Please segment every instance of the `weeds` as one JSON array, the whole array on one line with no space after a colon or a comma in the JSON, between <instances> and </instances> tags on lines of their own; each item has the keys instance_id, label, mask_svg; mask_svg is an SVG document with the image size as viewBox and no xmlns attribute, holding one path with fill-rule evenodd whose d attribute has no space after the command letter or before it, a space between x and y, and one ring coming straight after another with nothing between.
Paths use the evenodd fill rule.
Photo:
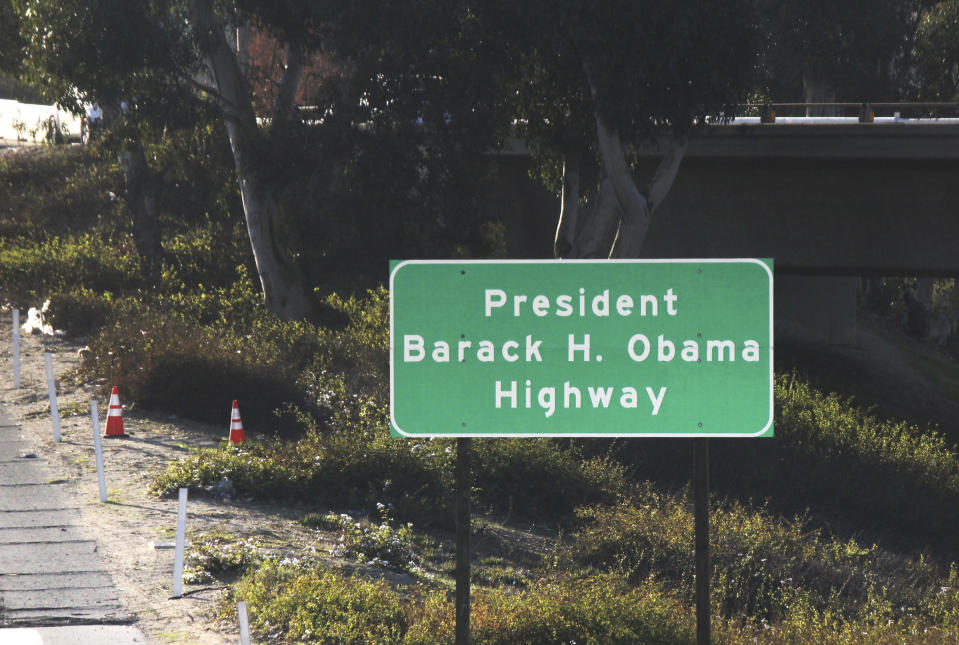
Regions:
<instances>
[{"instance_id":1,"label":"weeds","mask_svg":"<svg viewBox=\"0 0 959 645\"><path fill-rule=\"evenodd\" d=\"M394 528L387 505L378 502L377 509L382 521L378 524L359 522L349 515L330 513L324 516L310 515L303 519L305 524L339 533L338 541L329 551L332 556L352 558L369 566L376 566L398 572L404 572L431 577L422 569L420 554L422 541L417 539L411 522Z\"/></svg>"},{"instance_id":2,"label":"weeds","mask_svg":"<svg viewBox=\"0 0 959 645\"><path fill-rule=\"evenodd\" d=\"M939 591L940 573L925 558L909 559L857 541L823 537L821 531L810 528L803 517L784 522L763 509L751 509L735 503L718 505L711 513L711 557L714 569L712 591L714 604L725 618L769 625L788 622L798 606L807 606L809 611L832 612L852 620L872 615L880 600L890 608L890 618L903 619ZM677 588L690 603L693 596L693 519L686 493L667 494L647 485L616 505L585 508L578 511L582 523L568 556L581 566L619 572L636 585L652 576Z\"/></svg>"},{"instance_id":3,"label":"weeds","mask_svg":"<svg viewBox=\"0 0 959 645\"><path fill-rule=\"evenodd\" d=\"M382 581L372 581L320 568L285 566L269 560L243 578L235 589L235 597L245 599L252 609L251 621L265 638L280 637L292 641L311 643L402 643L422 645L453 642L455 619L452 603L441 590L420 585L398 592ZM529 590L519 593L505 589L478 589L472 598L472 642L485 644L548 643L634 644L642 643L670 645L693 641L688 610L652 584L633 588L614 576L599 576L585 579L558 577L537 582Z\"/></svg>"},{"instance_id":4,"label":"weeds","mask_svg":"<svg viewBox=\"0 0 959 645\"><path fill-rule=\"evenodd\" d=\"M193 537L191 546L185 554L183 580L189 584L201 584L223 576L241 573L261 559L257 542L251 538L237 538L219 533L208 533Z\"/></svg>"},{"instance_id":5,"label":"weeds","mask_svg":"<svg viewBox=\"0 0 959 645\"><path fill-rule=\"evenodd\" d=\"M304 567L283 563L275 559L269 559L245 575L234 588L234 596L249 603L251 624L264 638L311 643L401 643L408 628L407 599L391 589L385 581L373 581L324 570L318 566Z\"/></svg>"}]
</instances>

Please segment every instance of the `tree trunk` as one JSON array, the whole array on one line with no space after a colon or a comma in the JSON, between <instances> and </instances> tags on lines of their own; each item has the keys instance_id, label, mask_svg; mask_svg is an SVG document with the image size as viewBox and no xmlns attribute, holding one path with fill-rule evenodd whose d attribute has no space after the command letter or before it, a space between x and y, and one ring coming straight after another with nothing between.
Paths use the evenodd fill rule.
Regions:
<instances>
[{"instance_id":1,"label":"tree trunk","mask_svg":"<svg viewBox=\"0 0 959 645\"><path fill-rule=\"evenodd\" d=\"M678 173L688 140L681 138L671 141L645 191L638 189L626 162L623 144L618 135L611 133L597 116L597 128L603 166L603 175L598 192L585 207L578 207L579 173L578 166L571 165L567 157L564 161L564 178L562 206L554 246L555 257L574 258L634 258L640 256L653 215L668 193Z\"/></svg>"},{"instance_id":2,"label":"tree trunk","mask_svg":"<svg viewBox=\"0 0 959 645\"><path fill-rule=\"evenodd\" d=\"M237 12L236 43L237 60L241 74L247 75L249 71L250 55L250 51L254 38L254 30L244 15L239 11Z\"/></svg>"},{"instance_id":3,"label":"tree trunk","mask_svg":"<svg viewBox=\"0 0 959 645\"><path fill-rule=\"evenodd\" d=\"M594 258L608 258L616 233L621 216L621 211L609 178L604 176L600 183L599 191L584 208L580 209L583 222L576 234L572 246L564 257L571 259Z\"/></svg>"},{"instance_id":4,"label":"tree trunk","mask_svg":"<svg viewBox=\"0 0 959 645\"><path fill-rule=\"evenodd\" d=\"M126 191L126 200L133 224L134 243L141 258L146 274L154 281L159 279L162 263L161 231L157 211L158 180L154 172L147 165L143 149L138 141L130 145L117 157L124 176Z\"/></svg>"},{"instance_id":5,"label":"tree trunk","mask_svg":"<svg viewBox=\"0 0 959 645\"><path fill-rule=\"evenodd\" d=\"M605 247L608 258L639 258L655 210L667 195L678 173L688 141L683 137L673 139L644 192L637 187L627 161L624 141L618 132L609 126L603 116L596 112L595 117L597 140L603 172L603 179L588 220L583 224L569 257L596 257L597 244L606 240L612 240ZM598 92L591 79L590 65L583 63L594 101ZM616 231L610 239L609 231Z\"/></svg>"},{"instance_id":6,"label":"tree trunk","mask_svg":"<svg viewBox=\"0 0 959 645\"><path fill-rule=\"evenodd\" d=\"M281 209L271 189L260 185L249 154L253 147L236 123L227 120L227 129L234 155L247 228L267 309L285 320L303 319L309 316L312 308L304 286L304 280L295 267L286 261L285 255L277 245L273 226Z\"/></svg>"},{"instance_id":7,"label":"tree trunk","mask_svg":"<svg viewBox=\"0 0 959 645\"><path fill-rule=\"evenodd\" d=\"M817 78L809 74L803 74L803 83L804 99L806 103L834 103L836 99L835 89L828 84ZM806 117L825 116L839 116L839 109L835 107L821 107L807 106L806 111Z\"/></svg>"},{"instance_id":8,"label":"tree trunk","mask_svg":"<svg viewBox=\"0 0 959 645\"><path fill-rule=\"evenodd\" d=\"M272 185L259 173L258 164L262 158L258 151L262 135L257 124L248 84L243 76L235 53L226 40L224 29L214 13L212 0L191 0L190 12L206 52L219 92L228 134L231 143L249 237L267 308L284 319L303 319L311 313L311 303L303 278L295 266L290 263L276 241L274 227L280 208Z\"/></svg>"},{"instance_id":9,"label":"tree trunk","mask_svg":"<svg viewBox=\"0 0 959 645\"><path fill-rule=\"evenodd\" d=\"M645 192L639 190L633 178L626 160L625 147L620 136L607 127L603 118L597 114L596 119L598 140L602 162L620 210L619 225L609 253L610 258L639 258L655 210L665 198L677 175L686 147L686 139L677 139L671 142Z\"/></svg>"}]
</instances>

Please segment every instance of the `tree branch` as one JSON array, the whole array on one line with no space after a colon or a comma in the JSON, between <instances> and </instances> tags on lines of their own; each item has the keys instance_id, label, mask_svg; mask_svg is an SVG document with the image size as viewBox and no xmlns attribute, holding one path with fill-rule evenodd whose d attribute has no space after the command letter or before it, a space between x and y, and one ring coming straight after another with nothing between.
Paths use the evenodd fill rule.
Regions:
<instances>
[{"instance_id":1,"label":"tree branch","mask_svg":"<svg viewBox=\"0 0 959 645\"><path fill-rule=\"evenodd\" d=\"M651 215L669 192L678 173L688 142L688 137L671 140L669 149L661 160L649 184L646 193Z\"/></svg>"},{"instance_id":2,"label":"tree branch","mask_svg":"<svg viewBox=\"0 0 959 645\"><path fill-rule=\"evenodd\" d=\"M605 174L600 183L598 192L590 201L589 206L581 212L584 220L573 246L567 257L572 258L603 258L608 257L617 226L621 219L621 210L609 177Z\"/></svg>"},{"instance_id":3,"label":"tree branch","mask_svg":"<svg viewBox=\"0 0 959 645\"><path fill-rule=\"evenodd\" d=\"M219 91L218 95L223 105L224 115L227 120L240 123L247 127L251 125L255 128L255 118L248 85L241 72L237 57L227 42L222 25L215 15L211 0L190 0L190 15L196 25L199 37L206 40L206 52Z\"/></svg>"},{"instance_id":4,"label":"tree branch","mask_svg":"<svg viewBox=\"0 0 959 645\"><path fill-rule=\"evenodd\" d=\"M304 70L305 55L302 47L296 44L290 43L287 47L287 58L286 65L278 86L273 108L275 119L289 122L295 117L295 104L296 96Z\"/></svg>"},{"instance_id":5,"label":"tree branch","mask_svg":"<svg viewBox=\"0 0 959 645\"><path fill-rule=\"evenodd\" d=\"M580 177L579 157L574 153L566 152L564 156L562 193L561 200L561 211L554 239L554 257L559 258L566 257L574 247L576 235L577 222L579 213Z\"/></svg>"},{"instance_id":6,"label":"tree branch","mask_svg":"<svg viewBox=\"0 0 959 645\"><path fill-rule=\"evenodd\" d=\"M595 118L597 129L597 138L599 145L602 162L623 211L623 217L645 219L649 217L649 204L647 199L637 188L626 161L624 146L618 133L608 129L603 118L597 113Z\"/></svg>"},{"instance_id":7,"label":"tree branch","mask_svg":"<svg viewBox=\"0 0 959 645\"><path fill-rule=\"evenodd\" d=\"M186 75L178 75L177 79L191 86L195 89L208 94L214 97L218 100L222 100L220 93L218 88L201 82L190 76Z\"/></svg>"},{"instance_id":8,"label":"tree branch","mask_svg":"<svg viewBox=\"0 0 959 645\"><path fill-rule=\"evenodd\" d=\"M602 163L614 190L623 212L624 218L647 218L649 214L647 198L638 190L629 170L622 141L619 133L609 128L598 109L594 107L597 136ZM584 58L583 65L593 101L597 105L598 89L593 80L589 65Z\"/></svg>"}]
</instances>

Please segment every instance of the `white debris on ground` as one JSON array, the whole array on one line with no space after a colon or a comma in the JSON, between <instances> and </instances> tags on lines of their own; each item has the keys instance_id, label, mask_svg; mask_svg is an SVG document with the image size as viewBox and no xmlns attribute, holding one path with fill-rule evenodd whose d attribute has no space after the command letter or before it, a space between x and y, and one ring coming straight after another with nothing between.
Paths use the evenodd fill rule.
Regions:
<instances>
[{"instance_id":1,"label":"white debris on ground","mask_svg":"<svg viewBox=\"0 0 959 645\"><path fill-rule=\"evenodd\" d=\"M46 320L45 314L49 311L50 300L46 300L40 308L30 307L27 313L26 320L21 326L21 332L29 334L37 334L62 336L66 333L62 330L55 330Z\"/></svg>"}]
</instances>

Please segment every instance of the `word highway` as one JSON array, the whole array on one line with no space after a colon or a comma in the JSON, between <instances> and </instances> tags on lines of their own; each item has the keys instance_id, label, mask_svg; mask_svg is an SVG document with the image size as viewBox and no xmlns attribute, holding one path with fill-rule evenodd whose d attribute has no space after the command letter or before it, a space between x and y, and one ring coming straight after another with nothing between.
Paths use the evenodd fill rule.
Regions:
<instances>
[{"instance_id":1,"label":"word highway","mask_svg":"<svg viewBox=\"0 0 959 645\"><path fill-rule=\"evenodd\" d=\"M533 365L551 361L561 363L603 363L605 357L593 348L621 346L622 354L606 356L607 362L664 364L723 363L759 363L760 348L758 340L736 340L725 338L673 338L648 330L652 322L643 323L644 331L622 319L637 317L646 319L660 317L672 318L679 315L679 295L670 287L659 295L611 294L609 289L591 293L580 287L577 292L552 296L541 294L511 294L502 289L488 288L483 293L483 317L534 320L548 317L569 318L621 319L628 327L618 326L614 338L604 333L602 343L593 343L590 333L564 333L559 337L547 338L532 334L520 334L504 339L430 338L414 333L402 334L402 356L403 363L462 364L490 364L493 368L515 364ZM658 415L667 397L668 385L584 384L557 378L552 385L534 384L532 372L521 372L514 378L491 378L489 389L493 409L539 408L548 419L559 409L608 408L643 409L653 416ZM604 369L593 374L607 374Z\"/></svg>"},{"instance_id":2,"label":"word highway","mask_svg":"<svg viewBox=\"0 0 959 645\"><path fill-rule=\"evenodd\" d=\"M589 386L585 388L577 387L566 381L562 387L562 407L580 409L584 402L584 390L587 395L586 402L594 408L609 408L611 404L618 404L624 408L639 408L640 396L636 388L629 386L618 388L611 386ZM497 379L494 390L495 408L499 409L506 406L516 409L521 396L525 402L525 409L533 408L534 397L531 380L525 380L525 388L519 393L517 381L511 381L507 386ZM554 414L558 405L556 386L539 387L535 395L535 403L544 410L544 416L548 418ZM652 387L646 386L645 391L651 405L651 415L657 416L668 388L662 385L656 393Z\"/></svg>"}]
</instances>

